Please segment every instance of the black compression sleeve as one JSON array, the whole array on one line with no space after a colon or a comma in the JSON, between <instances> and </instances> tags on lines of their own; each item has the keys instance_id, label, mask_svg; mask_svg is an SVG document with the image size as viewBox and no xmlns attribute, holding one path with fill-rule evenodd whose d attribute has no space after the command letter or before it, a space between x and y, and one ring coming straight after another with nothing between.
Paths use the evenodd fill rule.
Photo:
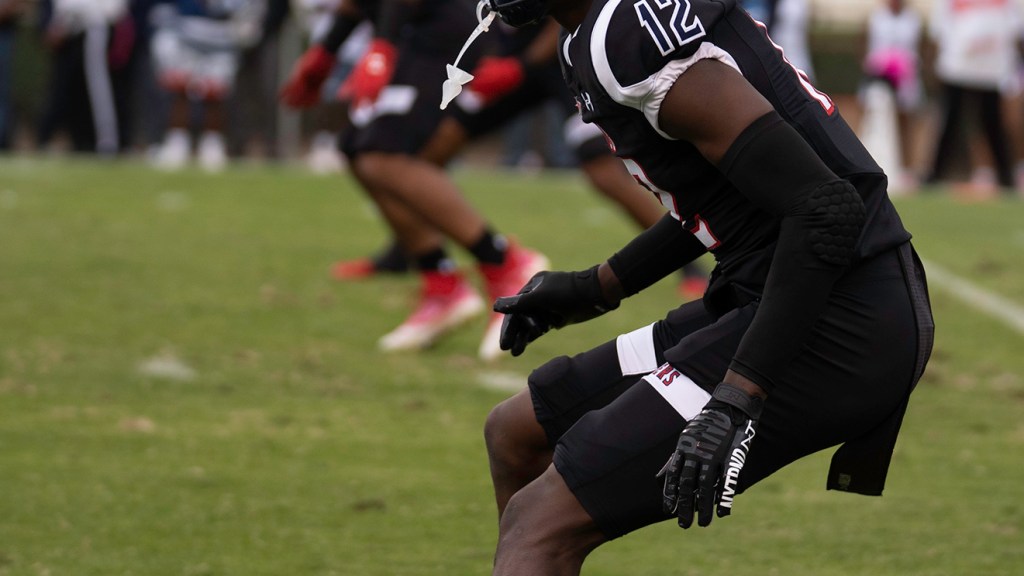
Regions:
<instances>
[{"instance_id":1,"label":"black compression sleeve","mask_svg":"<svg viewBox=\"0 0 1024 576\"><path fill-rule=\"evenodd\" d=\"M848 182L837 177L798 133L775 113L771 112L753 123L735 141L718 166L739 191L759 207L781 218L780 232L761 302L753 322L741 342L730 367L770 392L775 380L804 345L817 319L826 307L833 285L855 257L855 250L864 222L864 205L857 190Z\"/></svg>"},{"instance_id":2,"label":"black compression sleeve","mask_svg":"<svg viewBox=\"0 0 1024 576\"><path fill-rule=\"evenodd\" d=\"M631 296L652 285L657 281L704 254L706 249L693 234L683 229L681 223L667 213L662 219L640 234L608 260L608 264L617 276L626 296Z\"/></svg>"},{"instance_id":3,"label":"black compression sleeve","mask_svg":"<svg viewBox=\"0 0 1024 576\"><path fill-rule=\"evenodd\" d=\"M320 42L320 45L328 52L332 54L336 53L340 47L347 39L362 20L362 18L340 13L335 13L331 28L325 36Z\"/></svg>"}]
</instances>

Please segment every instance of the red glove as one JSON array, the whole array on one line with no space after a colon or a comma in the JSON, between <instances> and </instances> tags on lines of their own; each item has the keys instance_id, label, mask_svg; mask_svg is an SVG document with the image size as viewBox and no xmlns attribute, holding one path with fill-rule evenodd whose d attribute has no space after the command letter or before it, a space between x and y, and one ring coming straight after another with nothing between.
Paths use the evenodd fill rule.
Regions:
<instances>
[{"instance_id":1,"label":"red glove","mask_svg":"<svg viewBox=\"0 0 1024 576\"><path fill-rule=\"evenodd\" d=\"M393 44L382 38L376 38L370 44L364 54L340 89L339 96L344 99L351 99L357 106L361 103L375 100L383 88L389 83L394 71L395 64L397 57L397 49Z\"/></svg>"},{"instance_id":2,"label":"red glove","mask_svg":"<svg viewBox=\"0 0 1024 576\"><path fill-rule=\"evenodd\" d=\"M322 86L330 74L335 64L335 55L329 52L322 46L318 44L309 48L296 63L289 78L280 91L280 99L287 105L294 108L305 108L317 104L320 100Z\"/></svg>"},{"instance_id":3,"label":"red glove","mask_svg":"<svg viewBox=\"0 0 1024 576\"><path fill-rule=\"evenodd\" d=\"M525 77L524 67L522 61L515 57L483 57L472 73L474 78L467 87L481 96L485 103L489 103L503 96L517 87L522 83Z\"/></svg>"}]
</instances>

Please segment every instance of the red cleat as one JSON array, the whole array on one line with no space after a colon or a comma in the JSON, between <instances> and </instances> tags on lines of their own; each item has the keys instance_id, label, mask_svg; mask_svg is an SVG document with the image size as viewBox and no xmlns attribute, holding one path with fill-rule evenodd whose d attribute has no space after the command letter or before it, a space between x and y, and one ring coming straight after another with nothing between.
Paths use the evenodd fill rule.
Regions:
<instances>
[{"instance_id":1,"label":"red cleat","mask_svg":"<svg viewBox=\"0 0 1024 576\"><path fill-rule=\"evenodd\" d=\"M701 277L686 277L679 282L678 289L678 295L686 301L696 300L702 298L708 286L708 279Z\"/></svg>"},{"instance_id":2,"label":"red cleat","mask_svg":"<svg viewBox=\"0 0 1024 576\"><path fill-rule=\"evenodd\" d=\"M489 300L492 305L497 298L516 294L529 280L535 274L549 268L550 263L544 255L521 247L510 242L503 265L480 264L479 268L484 278ZM502 353L499 343L503 314L492 312L485 334L479 349L479 357L487 362L497 359Z\"/></svg>"},{"instance_id":3,"label":"red cleat","mask_svg":"<svg viewBox=\"0 0 1024 576\"><path fill-rule=\"evenodd\" d=\"M331 269L331 275L335 280L343 281L365 279L377 274L377 270L372 260L368 258L362 258L353 260L340 261L334 264Z\"/></svg>"},{"instance_id":4,"label":"red cleat","mask_svg":"<svg viewBox=\"0 0 1024 576\"><path fill-rule=\"evenodd\" d=\"M422 275L423 285L419 303L411 316L395 329L381 338L378 343L380 349L387 352L425 349L431 346L443 335L484 311L484 301L460 273L427 272Z\"/></svg>"}]
</instances>

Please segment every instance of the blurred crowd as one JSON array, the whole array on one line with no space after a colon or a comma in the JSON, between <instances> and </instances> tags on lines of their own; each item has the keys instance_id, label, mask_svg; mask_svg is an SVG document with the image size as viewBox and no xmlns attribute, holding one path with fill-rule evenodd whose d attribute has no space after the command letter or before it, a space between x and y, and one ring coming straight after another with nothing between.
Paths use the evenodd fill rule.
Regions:
<instances>
[{"instance_id":1,"label":"blurred crowd","mask_svg":"<svg viewBox=\"0 0 1024 576\"><path fill-rule=\"evenodd\" d=\"M139 151L147 153L155 165L171 168L183 166L194 149L201 167L219 171L232 155L245 153L244 145L230 152L224 135L235 127L262 133L263 141L273 143L275 105L273 95L277 87L278 36L291 11L288 0L0 0L0 146L7 150L15 144L16 130L32 133L20 143L39 150L62 149L106 156ZM20 57L31 63L33 79L37 69L46 75L40 94L32 94L36 118L21 117L13 107L14 59ZM37 62L29 54L43 50L43 62Z\"/></svg>"},{"instance_id":2,"label":"blurred crowd","mask_svg":"<svg viewBox=\"0 0 1024 576\"><path fill-rule=\"evenodd\" d=\"M20 148L114 155L128 152L145 154L155 167L174 170L194 161L205 170L219 171L234 157L258 154L270 158L294 153L281 145L282 107L276 99L279 86L303 46L325 32L338 0L0 0L0 151ZM878 0L863 25L861 87L856 95L856 114L844 109L889 174L896 189L913 189L920 183L956 181L977 190L1004 191L1024 189L1024 61L1021 57L1024 20L1018 0ZM814 82L813 0L742 0L744 7L765 25L790 62ZM369 34L355 37L342 48L338 70L324 91L324 101L335 103L303 116L310 167L333 172L344 165L336 150L336 132L346 123L343 103L337 103L337 87L368 41ZM558 130L549 128L561 122L557 106L517 121L505 131L503 162L510 165L563 166L573 163ZM33 97L34 117L29 118L15 106L14 64L20 50L45 53L45 89Z\"/></svg>"}]
</instances>

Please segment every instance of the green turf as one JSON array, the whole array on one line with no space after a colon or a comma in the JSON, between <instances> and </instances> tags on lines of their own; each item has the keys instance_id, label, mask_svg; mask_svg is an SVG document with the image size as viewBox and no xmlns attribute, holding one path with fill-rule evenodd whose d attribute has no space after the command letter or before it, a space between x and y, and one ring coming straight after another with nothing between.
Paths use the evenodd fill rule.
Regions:
<instances>
[{"instance_id":1,"label":"green turf","mask_svg":"<svg viewBox=\"0 0 1024 576\"><path fill-rule=\"evenodd\" d=\"M603 319L545 336L522 357L487 366L474 358L483 320L421 355L386 356L375 351L375 339L402 320L416 288L413 279L393 278L340 286L327 277L332 260L367 254L387 239L371 207L345 177L318 178L291 169L245 168L212 177L197 173L159 174L133 163L0 160L0 575L477 575L489 572L496 529L481 430L489 408L508 394L481 386L486 377L517 381L550 356L582 349L660 316L676 299L672 282L661 283ZM884 498L873 499L823 491L828 454L816 455L785 470L739 498L734 517L686 533L668 524L645 529L598 550L583 571L593 575L1015 575L1024 567L1024 336L934 286L938 333L934 359L908 414ZM581 268L608 255L634 234L626 219L591 194L576 175L529 176L466 171L457 178L498 227L545 251L559 268ZM1024 306L1024 203L1015 200L967 205L933 193L898 202L923 257ZM152 361L192 369L192 378L154 375L142 369Z\"/></svg>"}]
</instances>

